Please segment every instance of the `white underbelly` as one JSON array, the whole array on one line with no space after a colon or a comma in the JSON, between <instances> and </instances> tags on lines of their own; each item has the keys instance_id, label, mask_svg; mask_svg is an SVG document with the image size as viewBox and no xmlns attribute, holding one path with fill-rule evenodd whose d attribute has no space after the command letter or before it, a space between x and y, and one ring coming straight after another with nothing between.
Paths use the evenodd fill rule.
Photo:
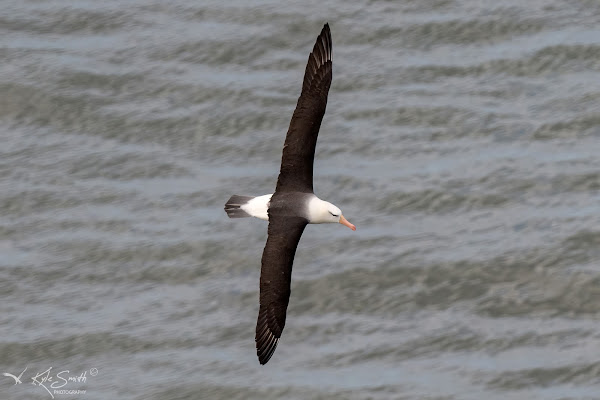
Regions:
<instances>
[{"instance_id":1,"label":"white underbelly","mask_svg":"<svg viewBox=\"0 0 600 400\"><path fill-rule=\"evenodd\" d=\"M247 203L241 206L240 208L252 216L260 219L268 221L268 210L269 204L272 194L266 194L268 195L259 196L254 198Z\"/></svg>"}]
</instances>

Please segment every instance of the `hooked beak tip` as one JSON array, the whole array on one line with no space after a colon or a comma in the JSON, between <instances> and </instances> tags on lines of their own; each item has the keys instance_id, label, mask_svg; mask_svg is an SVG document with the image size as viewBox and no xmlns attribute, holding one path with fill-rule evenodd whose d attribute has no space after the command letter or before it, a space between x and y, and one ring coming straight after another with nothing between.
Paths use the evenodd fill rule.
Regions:
<instances>
[{"instance_id":1,"label":"hooked beak tip","mask_svg":"<svg viewBox=\"0 0 600 400\"><path fill-rule=\"evenodd\" d=\"M348 227L354 231L356 231L356 227L347 220L345 218L342 214L340 217L339 223L344 225Z\"/></svg>"}]
</instances>

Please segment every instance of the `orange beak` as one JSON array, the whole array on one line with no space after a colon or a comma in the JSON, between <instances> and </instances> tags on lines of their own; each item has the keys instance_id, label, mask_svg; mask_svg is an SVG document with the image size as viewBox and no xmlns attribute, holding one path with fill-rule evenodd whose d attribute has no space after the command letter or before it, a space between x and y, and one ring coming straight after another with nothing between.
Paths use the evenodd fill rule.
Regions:
<instances>
[{"instance_id":1,"label":"orange beak","mask_svg":"<svg viewBox=\"0 0 600 400\"><path fill-rule=\"evenodd\" d=\"M339 223L344 225L348 227L354 231L356 231L356 229L355 225L351 224L342 214L340 217Z\"/></svg>"}]
</instances>

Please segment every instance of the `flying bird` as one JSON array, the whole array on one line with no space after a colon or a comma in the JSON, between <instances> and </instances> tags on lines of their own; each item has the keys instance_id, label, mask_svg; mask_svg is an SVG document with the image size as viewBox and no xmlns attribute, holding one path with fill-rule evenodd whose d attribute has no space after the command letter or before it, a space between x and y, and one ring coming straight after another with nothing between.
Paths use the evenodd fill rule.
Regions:
<instances>
[{"instance_id":1,"label":"flying bird","mask_svg":"<svg viewBox=\"0 0 600 400\"><path fill-rule=\"evenodd\" d=\"M16 376L10 373L6 373L6 372L1 375L12 378L15 382L14 385L21 384L22 384L21 378L27 369L29 367L26 367L21 373L19 376Z\"/></svg>"},{"instance_id":2,"label":"flying bird","mask_svg":"<svg viewBox=\"0 0 600 400\"><path fill-rule=\"evenodd\" d=\"M317 197L313 192L313 162L318 133L326 108L327 98L332 79L332 41L329 25L325 24L309 56L303 81L301 94L291 120L284 144L279 176L274 193L256 197L233 195L225 205L225 210L230 218L254 217L269 221L268 230L268 237L261 260L260 293L260 302L255 339L259 362L263 365L267 363L275 351L286 321L286 312L290 295L290 284L293 261L299 240L307 224L340 223L355 231L356 227L347 220L338 207Z\"/></svg>"}]
</instances>

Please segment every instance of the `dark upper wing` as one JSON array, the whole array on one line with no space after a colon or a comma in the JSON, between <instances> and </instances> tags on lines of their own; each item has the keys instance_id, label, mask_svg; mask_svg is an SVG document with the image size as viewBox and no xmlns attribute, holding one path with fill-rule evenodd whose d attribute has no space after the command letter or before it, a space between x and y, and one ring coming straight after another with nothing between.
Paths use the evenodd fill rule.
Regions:
<instances>
[{"instance_id":1,"label":"dark upper wing","mask_svg":"<svg viewBox=\"0 0 600 400\"><path fill-rule=\"evenodd\" d=\"M301 94L291 120L284 145L280 172L275 192L289 191L308 192L313 192L313 161L319 128L326 109L327 98L332 78L332 41L329 26L325 24L308 59Z\"/></svg>"},{"instance_id":2,"label":"dark upper wing","mask_svg":"<svg viewBox=\"0 0 600 400\"><path fill-rule=\"evenodd\" d=\"M296 249L301 236L307 224L307 220L300 217L280 217L269 215L268 238L263 252L260 282L260 305L255 338L258 358L261 364L267 363L275 350L285 324L286 314L290 293L290 286L292 267Z\"/></svg>"}]
</instances>

